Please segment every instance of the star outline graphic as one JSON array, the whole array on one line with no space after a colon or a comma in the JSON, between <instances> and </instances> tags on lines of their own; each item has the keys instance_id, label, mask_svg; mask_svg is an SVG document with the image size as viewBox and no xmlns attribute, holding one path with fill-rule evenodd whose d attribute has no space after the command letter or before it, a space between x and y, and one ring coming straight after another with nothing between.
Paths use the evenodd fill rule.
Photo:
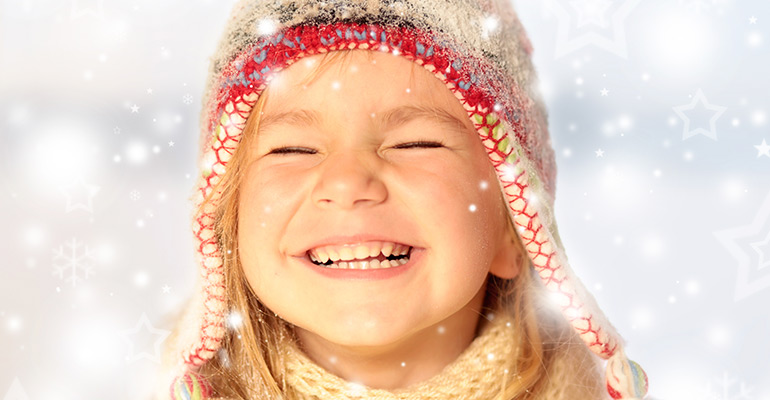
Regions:
<instances>
[{"instance_id":1,"label":"star outline graphic","mask_svg":"<svg viewBox=\"0 0 770 400\"><path fill-rule=\"evenodd\" d=\"M770 146L763 137L762 143L759 145L754 145L754 146L758 151L757 158L764 156L770 157Z\"/></svg>"},{"instance_id":2,"label":"star outline graphic","mask_svg":"<svg viewBox=\"0 0 770 400\"><path fill-rule=\"evenodd\" d=\"M91 16L99 19L103 18L104 14L104 0L96 0L96 11L90 6L80 7L79 0L72 0L72 5L70 15L70 19L72 20L80 18L84 16Z\"/></svg>"},{"instance_id":3,"label":"star outline graphic","mask_svg":"<svg viewBox=\"0 0 770 400\"><path fill-rule=\"evenodd\" d=\"M770 250L770 230L769 229L767 235L763 240L749 243L749 246L754 250L755 250L759 257L759 264L757 269L761 270L769 266L770 266L770 251L766 253L764 249Z\"/></svg>"},{"instance_id":4,"label":"star outline graphic","mask_svg":"<svg viewBox=\"0 0 770 400\"><path fill-rule=\"evenodd\" d=\"M69 213L76 210L82 210L88 213L93 213L93 198L97 195L101 188L101 187L93 184L89 184L85 182L84 178L81 176L74 180L71 184L65 187L63 186L59 188L60 192L66 197L65 213ZM76 201L73 199L77 196L73 195L73 190L77 190L81 193L85 193L84 200L80 199Z\"/></svg>"},{"instance_id":5,"label":"star outline graphic","mask_svg":"<svg viewBox=\"0 0 770 400\"><path fill-rule=\"evenodd\" d=\"M161 346L165 340L170 335L170 331L156 328L152 325L146 313L143 312L135 327L120 332L120 337L128 343L129 347L128 355L126 357L126 362L133 362L142 359L146 359L156 364L160 364L160 358ZM134 343L131 337L141 333L148 332L152 335L157 336L153 344L153 355L142 349L137 355Z\"/></svg>"},{"instance_id":6,"label":"star outline graphic","mask_svg":"<svg viewBox=\"0 0 770 400\"><path fill-rule=\"evenodd\" d=\"M14 377L10 387L9 388L4 397L4 399L10 399L29 400L29 396L22 385L18 377Z\"/></svg>"},{"instance_id":7,"label":"star outline graphic","mask_svg":"<svg viewBox=\"0 0 770 400\"><path fill-rule=\"evenodd\" d=\"M593 44L595 46L624 58L628 58L624 21L633 10L642 0L626 0L612 13L610 25L612 29L612 39L600 34L595 31L584 33L571 40L570 39L570 29L573 19L567 9L558 3L558 0L546 0L545 3L550 12L556 16L557 20L557 42L555 48L555 58L560 58L580 49Z\"/></svg>"},{"instance_id":8,"label":"star outline graphic","mask_svg":"<svg viewBox=\"0 0 770 400\"><path fill-rule=\"evenodd\" d=\"M605 29L607 24L606 17L607 10L611 7L612 2L608 0L570 0L569 5L578 12L578 18L577 27L581 28L587 25L594 24ZM590 5L586 7L581 7L581 5Z\"/></svg>"},{"instance_id":9,"label":"star outline graphic","mask_svg":"<svg viewBox=\"0 0 770 400\"><path fill-rule=\"evenodd\" d=\"M763 229L769 229L768 236L770 239L770 193L769 191L751 223L729 229L712 232L737 262L737 270L734 301L739 301L749 297L754 294L770 288L770 274L757 278L752 281L749 276L752 271L752 264L750 254L744 250L739 242L743 239L747 239L762 233ZM748 244L750 248L752 243L757 243L753 241ZM756 268L757 271L762 268Z\"/></svg>"},{"instance_id":10,"label":"star outline graphic","mask_svg":"<svg viewBox=\"0 0 770 400\"><path fill-rule=\"evenodd\" d=\"M685 122L683 129L683 141L700 134L717 141L716 130L716 122L727 109L727 107L709 103L702 90L699 88L690 103L684 105L673 107L673 109L678 116ZM683 111L692 110L696 108L700 102L706 110L710 110L715 112L709 120L709 130L699 127L694 130L690 130L690 118Z\"/></svg>"}]
</instances>

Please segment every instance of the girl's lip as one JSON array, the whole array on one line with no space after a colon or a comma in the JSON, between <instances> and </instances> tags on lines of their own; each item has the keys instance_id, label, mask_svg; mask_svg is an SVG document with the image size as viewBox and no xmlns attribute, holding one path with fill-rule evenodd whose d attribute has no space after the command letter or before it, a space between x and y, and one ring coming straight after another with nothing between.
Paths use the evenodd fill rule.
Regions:
<instances>
[{"instance_id":1,"label":"girl's lip","mask_svg":"<svg viewBox=\"0 0 770 400\"><path fill-rule=\"evenodd\" d=\"M297 257L301 263L322 276L329 278L347 280L376 280L389 279L405 273L412 269L414 265L420 262L424 254L424 249L413 247L411 251L410 258L407 263L395 267L375 269L337 269L320 266L314 263L307 256Z\"/></svg>"}]
</instances>

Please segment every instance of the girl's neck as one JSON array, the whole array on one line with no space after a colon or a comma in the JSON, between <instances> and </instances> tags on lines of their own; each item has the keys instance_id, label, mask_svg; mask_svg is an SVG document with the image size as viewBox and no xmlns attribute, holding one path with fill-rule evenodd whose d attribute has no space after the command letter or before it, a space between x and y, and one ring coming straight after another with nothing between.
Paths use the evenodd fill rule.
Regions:
<instances>
[{"instance_id":1,"label":"girl's neck","mask_svg":"<svg viewBox=\"0 0 770 400\"><path fill-rule=\"evenodd\" d=\"M330 342L302 328L295 327L300 347L305 354L318 365L335 375L347 381L361 384L373 388L391 390L402 388L424 381L439 373L465 350L477 335L485 292L481 289L472 300L462 309L441 322L418 331L398 342L383 347L350 347Z\"/></svg>"}]
</instances>

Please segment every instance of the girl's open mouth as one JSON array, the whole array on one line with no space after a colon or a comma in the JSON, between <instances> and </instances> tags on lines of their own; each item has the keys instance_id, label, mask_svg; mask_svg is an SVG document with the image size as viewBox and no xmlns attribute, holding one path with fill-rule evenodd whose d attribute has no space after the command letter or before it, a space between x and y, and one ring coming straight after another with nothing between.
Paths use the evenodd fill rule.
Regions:
<instances>
[{"instance_id":1,"label":"girl's open mouth","mask_svg":"<svg viewBox=\"0 0 770 400\"><path fill-rule=\"evenodd\" d=\"M370 242L353 246L327 246L308 250L306 255L310 261L316 265L331 269L355 269L360 270L393 268L406 264L409 260L414 247L390 242Z\"/></svg>"},{"instance_id":2,"label":"girl's open mouth","mask_svg":"<svg viewBox=\"0 0 770 400\"><path fill-rule=\"evenodd\" d=\"M305 255L313 264L330 269L382 269L398 267L407 263L412 254L413 247L405 244L381 241L367 241L352 244L321 246L308 250Z\"/></svg>"}]
</instances>

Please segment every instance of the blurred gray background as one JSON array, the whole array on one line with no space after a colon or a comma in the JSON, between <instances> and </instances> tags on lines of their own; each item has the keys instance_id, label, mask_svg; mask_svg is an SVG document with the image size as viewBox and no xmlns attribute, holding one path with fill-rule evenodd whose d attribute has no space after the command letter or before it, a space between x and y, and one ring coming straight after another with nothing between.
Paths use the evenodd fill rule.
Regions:
<instances>
[{"instance_id":1,"label":"blurred gray background","mask_svg":"<svg viewBox=\"0 0 770 400\"><path fill-rule=\"evenodd\" d=\"M556 214L571 263L629 344L628 353L647 369L655 399L770 400L770 120L770 2L759 0L517 0L516 6L532 41L559 166ZM208 62L234 1L192 0L133 0L117 2L98 0L0 0L0 379L0 400L146 399L152 385L160 347L172 327L173 316L190 293L195 275L189 217L198 138L198 114Z\"/></svg>"}]
</instances>

